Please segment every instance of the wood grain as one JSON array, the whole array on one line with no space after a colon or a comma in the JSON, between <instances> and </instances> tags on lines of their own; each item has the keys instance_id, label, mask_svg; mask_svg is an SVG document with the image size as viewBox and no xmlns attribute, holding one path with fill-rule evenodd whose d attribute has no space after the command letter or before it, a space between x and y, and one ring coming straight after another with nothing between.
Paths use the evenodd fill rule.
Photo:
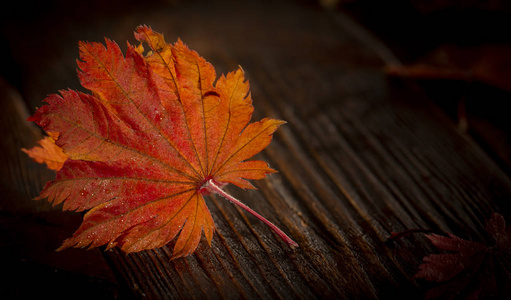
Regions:
<instances>
[{"instance_id":1,"label":"wood grain","mask_svg":"<svg viewBox=\"0 0 511 300\"><path fill-rule=\"evenodd\" d=\"M451 232L466 238L484 241L484 224L494 210L509 217L510 180L492 160L468 137L457 131L455 125L411 83L385 77L383 70L387 59L394 59L379 42L340 12L324 10L299 3L283 3L266 4L183 4L116 16L118 27L108 30L115 41L143 22L164 33L168 42L178 37L212 63L220 73L242 66L250 79L256 119L268 116L286 120L287 124L277 132L271 145L259 156L280 172L255 183L258 191L245 191L231 187L226 189L289 234L301 246L293 250L288 247L268 228L257 219L217 196L208 197L207 203L217 226L211 248L203 240L193 256L170 261L172 244L159 249L126 255L117 249L105 252L105 257L121 285L137 298L160 299L373 299L402 295L406 298L421 297L425 287L422 282L411 280L423 256L435 251L421 234L393 242L386 241L391 233L412 229L425 229L441 232ZM33 169L29 179L17 173L18 184L27 190L21 198L34 194L48 178L42 174L43 166L26 166L26 159L10 164L18 173ZM37 88L45 76L32 71L22 93L31 109L37 105L43 89ZM31 141L6 142L3 148L13 150L36 140L30 136ZM62 76L50 73L52 85ZM62 38L67 41L81 30ZM64 69L69 70L71 62L66 62ZM26 137L33 133L16 133ZM95 31L87 34L93 36L100 34ZM4 122L7 129L12 122Z\"/></svg>"}]
</instances>

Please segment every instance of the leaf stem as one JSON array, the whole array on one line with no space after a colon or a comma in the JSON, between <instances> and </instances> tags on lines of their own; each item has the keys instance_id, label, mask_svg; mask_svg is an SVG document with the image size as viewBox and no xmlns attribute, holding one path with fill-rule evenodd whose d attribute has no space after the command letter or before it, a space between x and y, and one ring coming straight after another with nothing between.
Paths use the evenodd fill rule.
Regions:
<instances>
[{"instance_id":1,"label":"leaf stem","mask_svg":"<svg viewBox=\"0 0 511 300\"><path fill-rule=\"evenodd\" d=\"M232 203L244 209L256 217L267 225L285 242L292 248L297 247L299 245L288 236L279 228L275 225L259 214L244 204L239 200L227 193L214 183L213 179L209 179L204 186L209 190L213 192L217 193L228 200Z\"/></svg>"}]
</instances>

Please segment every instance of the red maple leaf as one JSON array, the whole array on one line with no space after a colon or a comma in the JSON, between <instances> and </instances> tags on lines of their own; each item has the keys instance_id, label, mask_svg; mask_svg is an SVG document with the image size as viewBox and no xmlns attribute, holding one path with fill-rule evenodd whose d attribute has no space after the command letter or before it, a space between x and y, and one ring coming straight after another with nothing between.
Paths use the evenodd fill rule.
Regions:
<instances>
[{"instance_id":1,"label":"red maple leaf","mask_svg":"<svg viewBox=\"0 0 511 300\"><path fill-rule=\"evenodd\" d=\"M223 185L231 183L242 188L255 188L245 179L260 179L275 171L262 161L246 160L262 150L270 143L273 133L284 121L268 118L249 124L253 109L248 83L241 68L217 79L212 66L179 40L173 45L165 43L162 35L145 26L136 28L135 38L142 43L137 47L128 44L125 57L116 43L106 39L106 46L99 43L80 43L79 76L82 86L90 90L91 94L68 90L46 97L45 104L30 118L45 130L61 134L57 142L69 158L57 173L54 181L48 183L37 199L47 198L55 204L62 203L65 210L87 211L80 227L61 247L96 247L107 244L106 250L118 245L126 253L161 247L178 236L173 253L174 258L191 254L196 248L203 232L210 245L215 226L202 194L216 192L243 207L266 223L291 246L297 245L274 225L219 188ZM144 55L143 43L147 44L151 51Z\"/></svg>"},{"instance_id":2,"label":"red maple leaf","mask_svg":"<svg viewBox=\"0 0 511 300\"><path fill-rule=\"evenodd\" d=\"M447 252L440 254L432 254L424 257L423 261L414 277L440 283L440 284L428 290L426 297L431 298L454 299L511 299L511 227L506 228L504 218L498 214L493 214L487 225L486 230L495 242L491 245L465 240L451 234L447 236L432 234L425 235L437 248Z\"/></svg>"}]
</instances>

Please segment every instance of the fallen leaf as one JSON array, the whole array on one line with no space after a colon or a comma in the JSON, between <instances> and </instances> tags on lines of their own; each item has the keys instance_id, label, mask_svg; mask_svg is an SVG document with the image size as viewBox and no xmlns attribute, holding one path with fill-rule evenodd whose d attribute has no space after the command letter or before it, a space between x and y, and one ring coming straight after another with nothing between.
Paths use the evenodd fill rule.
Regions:
<instances>
[{"instance_id":1,"label":"fallen leaf","mask_svg":"<svg viewBox=\"0 0 511 300\"><path fill-rule=\"evenodd\" d=\"M504 44L502 45L483 45L467 47L463 47L452 45L444 45L440 46L427 55L408 65L390 65L386 67L386 72L390 75L408 78L421 79L434 79L453 80L471 82L477 81L499 88L506 91L511 91L511 57L509 54L511 50L511 45Z\"/></svg>"},{"instance_id":2,"label":"fallen leaf","mask_svg":"<svg viewBox=\"0 0 511 300\"><path fill-rule=\"evenodd\" d=\"M135 30L135 37L141 44L136 47L128 44L125 57L115 42L106 39L105 44L80 42L79 76L81 83L91 94L68 90L46 97L45 104L30 118L45 130L61 133L57 143L69 157L53 182L48 183L37 199L47 198L55 204L63 203L64 210L87 211L80 227L59 249L71 247L95 247L106 245L106 250L117 246L127 253L162 247L177 237L173 252L173 258L190 255L196 248L203 232L210 246L214 230L214 223L202 195L212 192L219 193L235 204L242 203L220 190L223 185L231 183L242 188L254 188L247 179L261 179L274 171L264 161L247 160L265 148L271 142L273 132L285 121L267 118L250 124L253 108L248 83L241 68L217 79L213 66L179 40L173 45L165 43L162 35L143 25ZM279 229L274 226L273 230L291 246L297 245ZM254 212L248 210L266 223L272 224ZM144 55L144 44L151 49Z\"/></svg>"},{"instance_id":3,"label":"fallen leaf","mask_svg":"<svg viewBox=\"0 0 511 300\"><path fill-rule=\"evenodd\" d=\"M498 214L493 214L487 225L486 230L495 242L491 245L465 240L451 234L445 236L434 234L425 235L435 247L446 252L441 254L432 254L425 257L417 272L413 278L417 278L440 283L427 291L426 298L457 299L511 299L511 227L506 228L504 218Z\"/></svg>"},{"instance_id":4,"label":"fallen leaf","mask_svg":"<svg viewBox=\"0 0 511 300\"><path fill-rule=\"evenodd\" d=\"M67 155L63 152L62 148L55 144L55 140L58 139L58 133L47 132L48 136L45 137L37 143L41 146L36 146L30 149L21 148L23 149L20 149L24 152L35 161L39 163L45 163L49 169L55 170L57 171L61 169L64 163L67 159Z\"/></svg>"}]
</instances>

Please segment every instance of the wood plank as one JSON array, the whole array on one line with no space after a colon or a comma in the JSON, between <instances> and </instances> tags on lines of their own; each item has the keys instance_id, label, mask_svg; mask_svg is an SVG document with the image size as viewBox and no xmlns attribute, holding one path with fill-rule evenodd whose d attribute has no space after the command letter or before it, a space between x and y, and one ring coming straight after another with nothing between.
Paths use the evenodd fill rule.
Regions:
<instances>
[{"instance_id":1,"label":"wood plank","mask_svg":"<svg viewBox=\"0 0 511 300\"><path fill-rule=\"evenodd\" d=\"M125 38L139 23L145 23L164 33L169 43L178 37L212 63L220 73L242 66L249 77L255 109L255 119L267 116L283 119L289 122L276 133L273 143L259 156L280 172L255 183L258 191L244 191L230 186L227 190L288 233L301 246L293 250L288 247L268 228L255 218L217 196L208 197L207 203L217 227L211 249L204 240L192 256L171 261L172 243L163 248L127 255L116 249L103 253L121 283L126 285L137 298L246 299L385 298L399 294L408 298L421 296L424 288L421 282L410 280L423 256L434 251L425 238L416 236L394 243L385 243L390 233L419 228L454 233L466 238L484 240L483 224L495 210L509 217L510 180L469 137L458 132L454 124L410 83L387 78L382 69L390 55L377 41L340 12L327 11L300 3L263 4L183 4L112 16L108 24L120 24L114 29L103 24L88 30L75 24L77 31L58 29L63 42L62 56L46 54L46 64L65 61L61 67L43 74L37 69L42 63L34 60L31 65L15 57L27 72L20 87L28 107L39 106L44 95L64 86L77 86L77 80L69 77L74 65L69 42L104 35L121 43ZM16 185L29 191L12 198L32 196L49 177L42 166L26 166L26 160L17 160L8 165L18 172L36 172ZM31 137L31 141L6 142L4 146L12 151L36 140ZM4 179L4 187L11 183Z\"/></svg>"},{"instance_id":2,"label":"wood plank","mask_svg":"<svg viewBox=\"0 0 511 300\"><path fill-rule=\"evenodd\" d=\"M128 280L148 297L225 298L380 298L400 294L417 295L421 292L416 283L410 280L423 256L432 250L424 239L413 239L395 247L384 242L391 232L417 228L425 228L481 238L484 222L493 210L498 210L509 191L509 180L471 140L457 132L454 124L407 83L388 81L381 69L383 62L370 47L341 25L343 16L293 8L294 20L307 20L307 26L292 20L280 20L283 12L274 7L273 13L265 12L265 23L243 44L227 37L218 37L230 48L208 45L206 53L220 58L220 65L238 60L250 77L257 116L280 117L289 122L276 135L272 145L261 156L280 172L257 184L258 192L228 190L287 231L301 246L293 251L276 239L275 235L257 220L217 197L211 197L208 203L217 226L211 250L203 243L194 255L183 260L169 261L171 247L126 256L118 251L106 254L123 271ZM236 19L232 22L252 24L243 10L244 20ZM232 19L218 11L211 13L220 18ZM257 32L271 32L275 35L257 36Z\"/></svg>"}]
</instances>

